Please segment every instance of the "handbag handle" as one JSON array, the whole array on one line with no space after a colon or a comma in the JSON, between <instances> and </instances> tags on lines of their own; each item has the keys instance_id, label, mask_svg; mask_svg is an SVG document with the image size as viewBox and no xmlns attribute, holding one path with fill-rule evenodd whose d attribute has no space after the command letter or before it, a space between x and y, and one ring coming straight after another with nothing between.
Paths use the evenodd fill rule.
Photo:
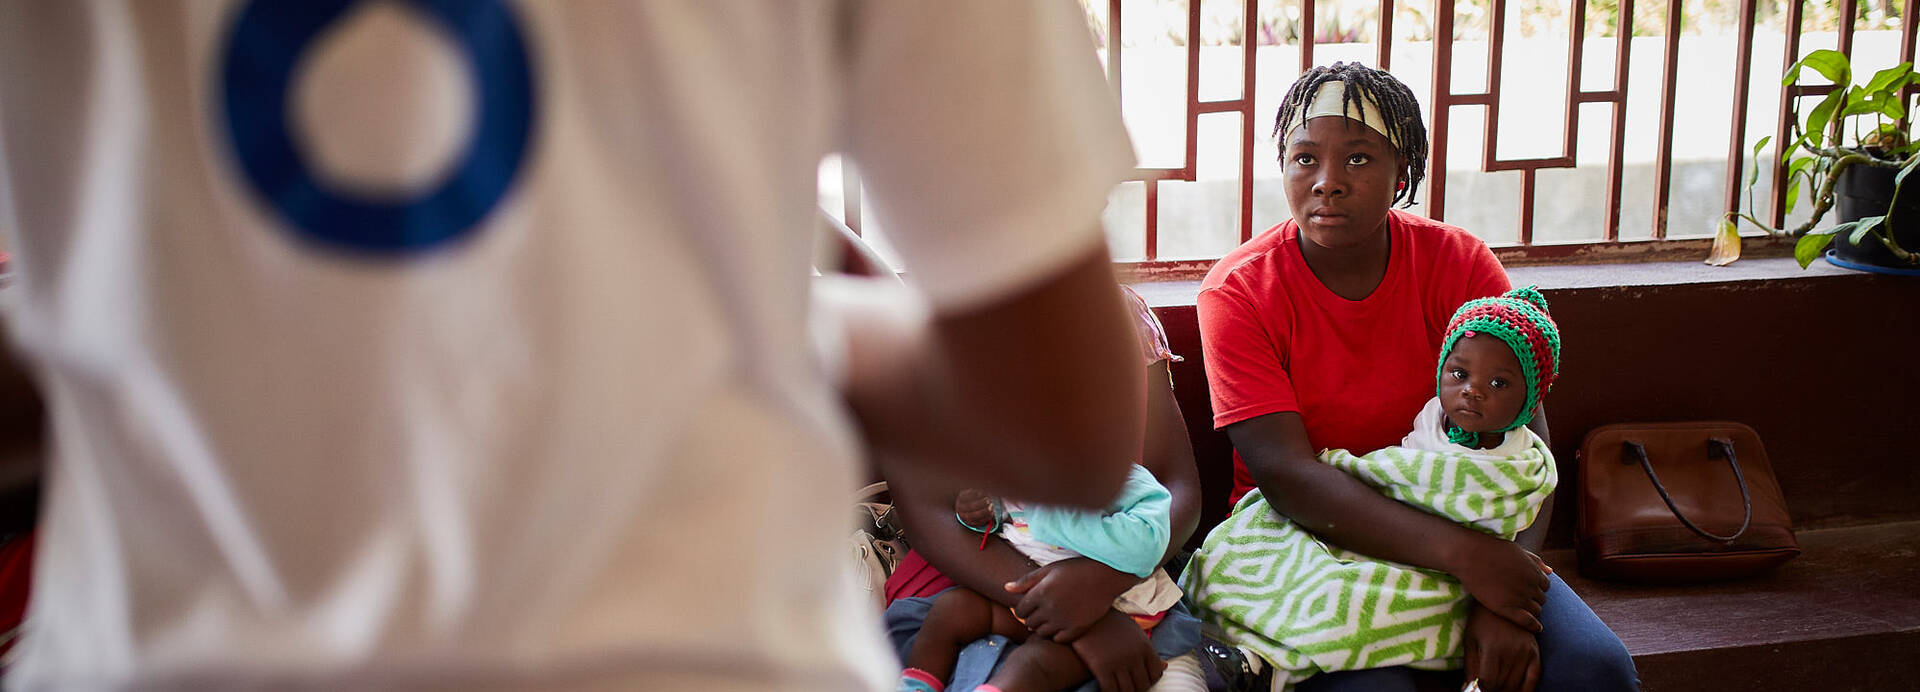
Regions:
<instances>
[{"instance_id":1,"label":"handbag handle","mask_svg":"<svg viewBox=\"0 0 1920 692\"><path fill-rule=\"evenodd\" d=\"M1704 538L1721 543L1730 543L1742 536L1749 526L1752 518L1752 506L1748 488L1738 464L1731 441L1724 438L1709 438L1709 457L1717 450L1727 460L1732 469L1741 493L1745 516L1738 530L1727 536L1716 535L1702 529L1689 520L1674 503L1653 469L1644 446L1637 441L1625 440L1624 445L1623 463L1630 463L1636 457L1657 491L1670 510L1686 527Z\"/></svg>"},{"instance_id":2,"label":"handbag handle","mask_svg":"<svg viewBox=\"0 0 1920 692\"><path fill-rule=\"evenodd\" d=\"M894 508L892 503L871 503L867 501L889 491L889 487L887 481L879 481L863 487L857 491L854 496L856 505L884 504L884 509L876 513L869 506L867 510L876 525L885 526L891 524Z\"/></svg>"}]
</instances>

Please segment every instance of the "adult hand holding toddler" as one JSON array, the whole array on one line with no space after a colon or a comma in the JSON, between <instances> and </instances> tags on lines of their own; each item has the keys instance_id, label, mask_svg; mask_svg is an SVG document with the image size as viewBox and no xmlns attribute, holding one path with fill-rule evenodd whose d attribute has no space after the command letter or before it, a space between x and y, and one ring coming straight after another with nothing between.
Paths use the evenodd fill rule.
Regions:
<instances>
[{"instance_id":1,"label":"adult hand holding toddler","mask_svg":"<svg viewBox=\"0 0 1920 692\"><path fill-rule=\"evenodd\" d=\"M1515 543L1480 534L1463 543L1455 554L1459 556L1445 571L1457 578L1479 606L1529 632L1538 633L1542 628L1538 619L1549 583L1547 576L1553 571L1541 558Z\"/></svg>"},{"instance_id":2,"label":"adult hand holding toddler","mask_svg":"<svg viewBox=\"0 0 1920 692\"><path fill-rule=\"evenodd\" d=\"M1039 636L1063 643L1070 643L1082 637L1110 611L1115 598L1142 580L1138 577L1116 570L1096 560L1079 557L1059 561L1037 568L1006 586L1007 591L1022 596L1013 611L1030 630Z\"/></svg>"}]
</instances>

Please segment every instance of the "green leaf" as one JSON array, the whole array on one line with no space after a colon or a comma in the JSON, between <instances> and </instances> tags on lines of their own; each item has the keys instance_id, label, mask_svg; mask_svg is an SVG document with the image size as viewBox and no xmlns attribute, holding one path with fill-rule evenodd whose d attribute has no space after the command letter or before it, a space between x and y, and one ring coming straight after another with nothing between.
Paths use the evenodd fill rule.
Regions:
<instances>
[{"instance_id":1,"label":"green leaf","mask_svg":"<svg viewBox=\"0 0 1920 692\"><path fill-rule=\"evenodd\" d=\"M1905 85L1905 81L1911 78L1913 64L1909 62L1904 62L1898 65L1878 71L1866 85L1865 90L1872 92L1884 92L1896 90Z\"/></svg>"},{"instance_id":2,"label":"green leaf","mask_svg":"<svg viewBox=\"0 0 1920 692\"><path fill-rule=\"evenodd\" d=\"M1840 119L1846 119L1855 115L1866 115L1880 111L1880 100L1876 100L1873 95L1856 88L1848 88L1847 93L1847 105L1834 116Z\"/></svg>"},{"instance_id":3,"label":"green leaf","mask_svg":"<svg viewBox=\"0 0 1920 692\"><path fill-rule=\"evenodd\" d=\"M1883 98L1874 99L1878 112L1885 117L1897 120L1905 117L1906 111L1903 101L1895 94L1890 94Z\"/></svg>"},{"instance_id":4,"label":"green leaf","mask_svg":"<svg viewBox=\"0 0 1920 692\"><path fill-rule=\"evenodd\" d=\"M1831 242L1834 236L1828 233L1810 233L1801 237L1795 244L1794 255L1802 269L1807 268L1813 260L1819 256Z\"/></svg>"},{"instance_id":5,"label":"green leaf","mask_svg":"<svg viewBox=\"0 0 1920 692\"><path fill-rule=\"evenodd\" d=\"M1846 55L1832 49L1823 49L1814 51L1790 67L1782 85L1791 85L1797 82L1801 66L1813 68L1830 82L1837 85L1844 85L1850 83L1850 65Z\"/></svg>"},{"instance_id":6,"label":"green leaf","mask_svg":"<svg viewBox=\"0 0 1920 692\"><path fill-rule=\"evenodd\" d=\"M1899 202L1904 181L1915 168L1920 166L1920 157L1914 157L1906 162L1895 176L1893 190L1888 203L1886 217L1892 216Z\"/></svg>"},{"instance_id":7,"label":"green leaf","mask_svg":"<svg viewBox=\"0 0 1920 692\"><path fill-rule=\"evenodd\" d=\"M1791 214L1794 210L1802 181L1801 177L1795 176L1791 178L1786 190L1785 205L1785 213Z\"/></svg>"},{"instance_id":8,"label":"green leaf","mask_svg":"<svg viewBox=\"0 0 1920 692\"><path fill-rule=\"evenodd\" d=\"M1841 88L1829 93L1811 112L1807 119L1805 140L1820 143L1826 142L1828 126L1835 110L1847 97L1847 89Z\"/></svg>"},{"instance_id":9,"label":"green leaf","mask_svg":"<svg viewBox=\"0 0 1920 692\"><path fill-rule=\"evenodd\" d=\"M1857 221L1858 226L1853 229L1848 239L1849 244L1857 246L1864 237L1883 221L1887 218L1885 214L1876 216L1865 217ZM1835 235L1838 235L1837 226Z\"/></svg>"},{"instance_id":10,"label":"green leaf","mask_svg":"<svg viewBox=\"0 0 1920 692\"><path fill-rule=\"evenodd\" d=\"M1753 148L1751 160L1752 164L1746 183L1749 188L1756 183L1761 164L1761 152L1771 140L1771 135L1761 138Z\"/></svg>"},{"instance_id":11,"label":"green leaf","mask_svg":"<svg viewBox=\"0 0 1920 692\"><path fill-rule=\"evenodd\" d=\"M1792 175L1802 173L1816 162L1815 158L1811 156L1803 156L1792 159L1788 166L1788 175Z\"/></svg>"},{"instance_id":12,"label":"green leaf","mask_svg":"<svg viewBox=\"0 0 1920 692\"><path fill-rule=\"evenodd\" d=\"M1878 110L1878 104L1872 101L1872 94L1864 90L1855 88L1843 89L1846 91L1845 104L1841 109L1837 117L1844 119L1851 116L1875 112Z\"/></svg>"},{"instance_id":13,"label":"green leaf","mask_svg":"<svg viewBox=\"0 0 1920 692\"><path fill-rule=\"evenodd\" d=\"M1913 159L1907 162L1896 175L1894 180L1895 190L1895 195L1898 196L1898 191L1905 178L1918 167L1920 167L1920 157L1913 157Z\"/></svg>"}]
</instances>

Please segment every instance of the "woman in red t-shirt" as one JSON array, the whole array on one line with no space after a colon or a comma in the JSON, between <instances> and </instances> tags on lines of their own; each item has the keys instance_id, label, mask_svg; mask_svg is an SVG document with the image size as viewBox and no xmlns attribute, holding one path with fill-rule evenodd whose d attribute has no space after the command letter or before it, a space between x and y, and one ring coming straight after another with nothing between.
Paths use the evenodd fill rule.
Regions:
<instances>
[{"instance_id":1,"label":"woman in red t-shirt","mask_svg":"<svg viewBox=\"0 0 1920 692\"><path fill-rule=\"evenodd\" d=\"M1551 498L1517 542L1504 541L1392 501L1351 476L1316 460L1317 450L1340 447L1359 454L1397 443L1432 390L1436 355L1449 316L1466 300L1499 294L1511 287L1504 271L1483 242L1463 230L1390 209L1396 203L1410 204L1424 175L1428 143L1417 102L1406 86L1386 72L1354 63L1308 70L1289 91L1276 122L1284 189L1294 217L1231 252L1212 268L1197 303L1216 426L1227 431L1236 451L1234 499L1257 486L1277 511L1324 540L1372 557L1446 572L1458 578L1475 602L1466 627L1466 676L1486 690L1635 690L1634 665L1620 641L1536 555L1551 513ZM1300 684L1300 690L1412 690L1414 675L1403 667L1322 674ZM1529 426L1544 439L1549 435L1543 411Z\"/></svg>"}]
</instances>

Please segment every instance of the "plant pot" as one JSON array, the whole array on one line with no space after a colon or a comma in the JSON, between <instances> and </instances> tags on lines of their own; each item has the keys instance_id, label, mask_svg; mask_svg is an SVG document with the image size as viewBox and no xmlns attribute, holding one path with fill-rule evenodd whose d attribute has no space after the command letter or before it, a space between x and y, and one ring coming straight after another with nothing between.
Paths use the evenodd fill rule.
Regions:
<instances>
[{"instance_id":1,"label":"plant pot","mask_svg":"<svg viewBox=\"0 0 1920 692\"><path fill-rule=\"evenodd\" d=\"M1895 169L1872 166L1854 165L1847 168L1835 182L1836 210L1839 222L1843 223L1886 213L1894 192ZM1852 244L1846 235L1836 235L1827 254L1829 262L1844 267L1877 272L1920 275L1920 267L1900 261L1876 237L1863 237L1858 245ZM1886 223L1902 248L1920 251L1920 178L1907 181L1914 184L1903 196Z\"/></svg>"}]
</instances>

